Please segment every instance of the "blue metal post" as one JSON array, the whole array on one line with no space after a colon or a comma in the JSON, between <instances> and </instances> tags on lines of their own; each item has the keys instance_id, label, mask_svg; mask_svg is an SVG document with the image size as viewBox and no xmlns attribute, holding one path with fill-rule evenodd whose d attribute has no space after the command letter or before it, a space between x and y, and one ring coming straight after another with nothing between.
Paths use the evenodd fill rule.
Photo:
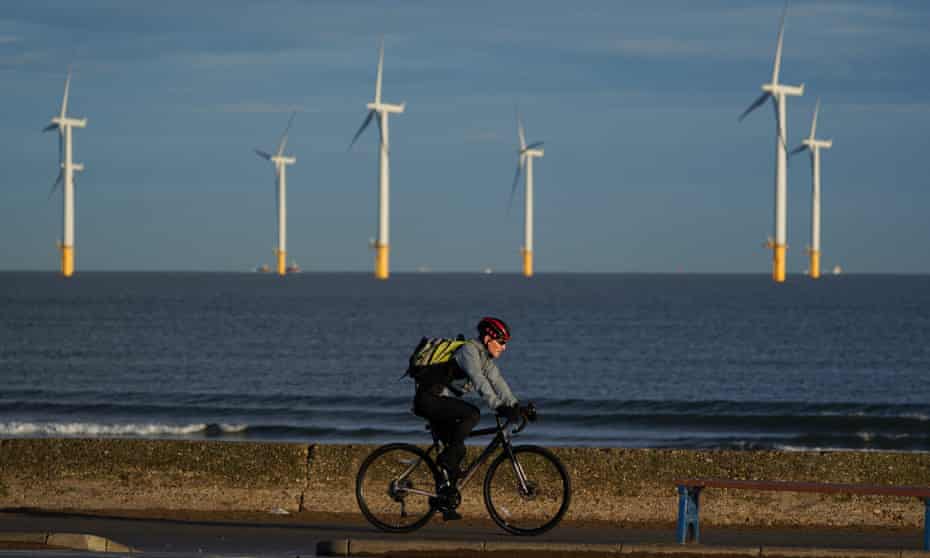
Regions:
<instances>
[{"instance_id":1,"label":"blue metal post","mask_svg":"<svg viewBox=\"0 0 930 558\"><path fill-rule=\"evenodd\" d=\"M699 498L701 487L691 487L678 485L679 501L678 526L677 528L678 542L684 544L691 542L700 543L699 515ZM928 510L930 510L930 504L928 504Z\"/></svg>"}]
</instances>

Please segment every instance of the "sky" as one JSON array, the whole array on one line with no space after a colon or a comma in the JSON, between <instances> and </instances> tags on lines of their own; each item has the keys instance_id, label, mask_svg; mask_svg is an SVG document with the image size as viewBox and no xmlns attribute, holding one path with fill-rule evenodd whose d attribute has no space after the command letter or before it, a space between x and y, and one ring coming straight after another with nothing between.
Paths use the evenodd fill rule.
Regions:
<instances>
[{"instance_id":1,"label":"sky","mask_svg":"<svg viewBox=\"0 0 930 558\"><path fill-rule=\"evenodd\" d=\"M57 138L41 131L59 111L66 73L73 68L68 114L89 119L86 128L74 131L74 160L86 166L76 179L75 270L247 271L273 260L276 227L273 167L252 150L273 151L293 110L297 112L286 149L298 162L288 168L288 256L306 271L372 271L374 255L368 244L377 231L378 138L375 125L347 150L373 96L379 40L385 43L383 101L406 104L406 113L391 116L391 271L519 272L523 239L523 191L507 207L518 156L514 107L519 106L530 142L544 141L545 157L535 160L535 262L537 272L771 273L771 252L762 245L774 232L775 113L767 107L737 121L770 77L783 1L410 1L406 2L242 0L140 2L87 0L3 3L0 13L0 270L58 270L63 195L49 192L57 174ZM822 99L817 135L835 142L822 156L822 266L852 273L930 273L930 166L930 3L920 0L793 0L786 21L781 82L805 87L805 95L788 99L788 144L792 148L808 135L816 98ZM811 166L807 153L791 158L788 171L788 273L801 273L807 266L805 248L810 242Z\"/></svg>"}]
</instances>

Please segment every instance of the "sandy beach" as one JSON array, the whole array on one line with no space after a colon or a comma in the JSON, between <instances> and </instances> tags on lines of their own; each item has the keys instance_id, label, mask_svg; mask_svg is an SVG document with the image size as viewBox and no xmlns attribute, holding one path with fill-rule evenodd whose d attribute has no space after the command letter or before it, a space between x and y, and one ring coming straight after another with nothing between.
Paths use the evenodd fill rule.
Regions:
<instances>
[{"instance_id":1,"label":"sandy beach","mask_svg":"<svg viewBox=\"0 0 930 558\"><path fill-rule=\"evenodd\" d=\"M357 515L353 479L360 463L374 446L230 442L91 439L10 439L0 441L0 509L24 508L63 511L111 510L131 514L162 510L165 514L232 513L267 513ZM923 453L731 451L701 451L634 449L553 448L569 470L573 484L573 500L566 521L646 525L672 524L678 511L674 478L717 478L812 481L890 485L926 485L930 475L930 455ZM910 498L709 490L702 497L702 521L704 525L887 528L922 528L924 503ZM484 515L480 486L475 483L464 490L462 510L465 515Z\"/></svg>"}]
</instances>

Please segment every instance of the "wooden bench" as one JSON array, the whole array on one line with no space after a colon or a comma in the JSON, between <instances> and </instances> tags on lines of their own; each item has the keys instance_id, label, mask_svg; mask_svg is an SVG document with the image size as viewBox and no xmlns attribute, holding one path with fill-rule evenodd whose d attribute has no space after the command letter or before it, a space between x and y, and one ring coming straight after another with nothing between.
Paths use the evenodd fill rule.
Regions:
<instances>
[{"instance_id":1,"label":"wooden bench","mask_svg":"<svg viewBox=\"0 0 930 558\"><path fill-rule=\"evenodd\" d=\"M924 550L930 550L930 487L865 485L861 484L843 484L808 482L739 480L719 479L681 479L673 481L678 488L679 500L677 534L679 543L699 542L700 538L699 517L700 505L699 495L704 488L717 488L746 490L806 492L830 494L845 494L913 497L923 500L925 509L924 524Z\"/></svg>"}]
</instances>

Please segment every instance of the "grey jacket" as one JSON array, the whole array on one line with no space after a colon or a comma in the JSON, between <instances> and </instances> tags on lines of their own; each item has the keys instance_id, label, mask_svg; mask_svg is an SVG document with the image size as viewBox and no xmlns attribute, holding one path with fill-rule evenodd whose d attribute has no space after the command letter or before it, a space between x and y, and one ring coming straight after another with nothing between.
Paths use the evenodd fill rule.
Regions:
<instances>
[{"instance_id":1,"label":"grey jacket","mask_svg":"<svg viewBox=\"0 0 930 558\"><path fill-rule=\"evenodd\" d=\"M490 409L496 409L503 405L513 405L519 402L504 379L489 352L482 342L476 339L471 339L459 348L454 355L456 362L465 373L467 378L461 389L464 393L474 390L481 396Z\"/></svg>"}]
</instances>

